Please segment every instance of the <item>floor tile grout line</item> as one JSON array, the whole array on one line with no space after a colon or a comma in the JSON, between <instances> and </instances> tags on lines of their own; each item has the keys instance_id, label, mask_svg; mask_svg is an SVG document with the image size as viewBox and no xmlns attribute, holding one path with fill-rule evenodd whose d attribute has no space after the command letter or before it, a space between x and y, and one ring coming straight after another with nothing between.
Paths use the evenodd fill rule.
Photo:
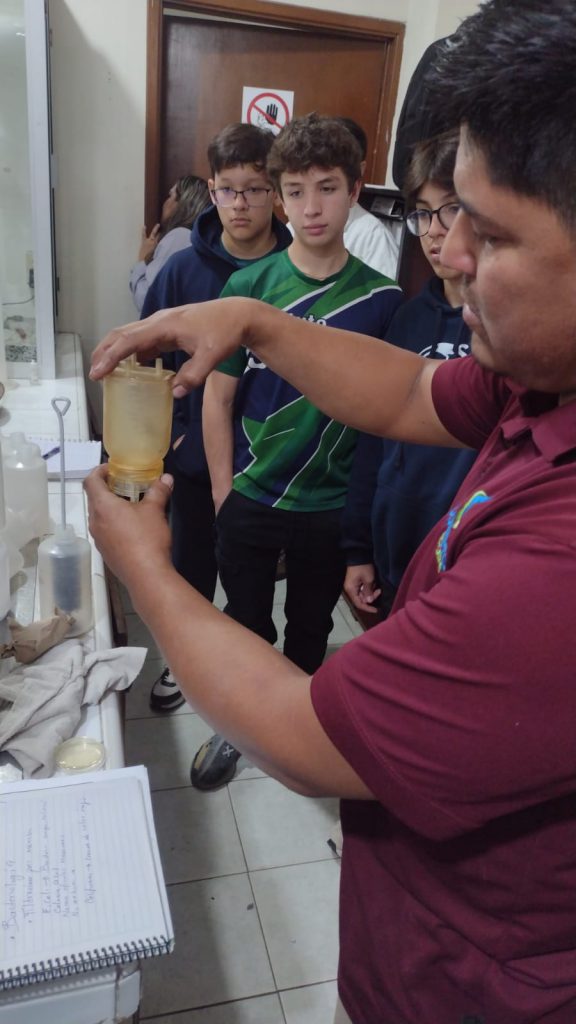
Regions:
<instances>
[{"instance_id":1,"label":"floor tile grout line","mask_svg":"<svg viewBox=\"0 0 576 1024\"><path fill-rule=\"evenodd\" d=\"M316 864L320 864L330 861L336 861L338 864L340 859L330 852L327 857L315 858L304 861L291 862L286 864L269 865L255 868L247 868L236 871L229 871L216 875L204 875L197 877L186 879L179 879L176 881L166 883L168 888L184 885L194 884L198 882L212 882L220 879L236 877L239 875L256 875L265 872L278 871L282 871L288 868L304 868ZM245 860L244 850L243 855Z\"/></svg>"},{"instance_id":2,"label":"floor tile grout line","mask_svg":"<svg viewBox=\"0 0 576 1024\"><path fill-rule=\"evenodd\" d=\"M280 997L280 990L276 989L272 989L253 996L247 996L232 1000L228 1000L218 1003L210 1003L199 1006L185 1008L174 1011L168 1014L163 1013L150 1016L140 1016L139 1022L161 1020L167 1016L178 1016L182 1014L213 1009L228 1006L233 1006L238 1003L247 1003L252 1000L273 996L277 997L279 1005L284 1021L286 1020ZM302 987L311 987L307 985ZM287 989L281 991L290 991ZM317 983L322 985L322 982Z\"/></svg>"}]
</instances>

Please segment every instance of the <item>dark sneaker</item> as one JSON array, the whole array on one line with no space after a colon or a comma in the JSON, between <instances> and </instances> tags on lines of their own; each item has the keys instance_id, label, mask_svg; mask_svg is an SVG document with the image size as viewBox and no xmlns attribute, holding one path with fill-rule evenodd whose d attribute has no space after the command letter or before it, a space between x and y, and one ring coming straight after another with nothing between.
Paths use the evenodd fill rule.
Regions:
<instances>
[{"instance_id":1,"label":"dark sneaker","mask_svg":"<svg viewBox=\"0 0 576 1024\"><path fill-rule=\"evenodd\" d=\"M200 747L193 760L190 775L192 785L199 790L207 791L219 788L227 784L234 777L237 762L241 755L230 743L216 733Z\"/></svg>"},{"instance_id":2,"label":"dark sneaker","mask_svg":"<svg viewBox=\"0 0 576 1024\"><path fill-rule=\"evenodd\" d=\"M168 667L167 667L156 680L153 685L151 690L149 703L152 710L160 712L168 712L176 709L185 703L185 699Z\"/></svg>"}]
</instances>

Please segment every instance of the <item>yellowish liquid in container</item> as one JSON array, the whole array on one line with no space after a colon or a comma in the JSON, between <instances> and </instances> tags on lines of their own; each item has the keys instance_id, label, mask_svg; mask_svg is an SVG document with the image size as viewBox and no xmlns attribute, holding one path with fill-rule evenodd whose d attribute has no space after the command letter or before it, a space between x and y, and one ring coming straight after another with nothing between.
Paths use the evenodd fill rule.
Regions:
<instances>
[{"instance_id":1,"label":"yellowish liquid in container","mask_svg":"<svg viewBox=\"0 0 576 1024\"><path fill-rule=\"evenodd\" d=\"M55 755L56 767L61 771L67 773L75 773L99 770L105 765L105 749L103 744L97 740L87 737L78 736L65 741L57 748Z\"/></svg>"},{"instance_id":2,"label":"yellowish liquid in container","mask_svg":"<svg viewBox=\"0 0 576 1024\"><path fill-rule=\"evenodd\" d=\"M164 370L160 358L153 367L140 366L133 355L120 363L104 380L104 411L103 442L109 457L109 486L116 494L137 502L154 480L159 478L163 470L163 460L170 442L173 402L170 381L173 371Z\"/></svg>"}]
</instances>

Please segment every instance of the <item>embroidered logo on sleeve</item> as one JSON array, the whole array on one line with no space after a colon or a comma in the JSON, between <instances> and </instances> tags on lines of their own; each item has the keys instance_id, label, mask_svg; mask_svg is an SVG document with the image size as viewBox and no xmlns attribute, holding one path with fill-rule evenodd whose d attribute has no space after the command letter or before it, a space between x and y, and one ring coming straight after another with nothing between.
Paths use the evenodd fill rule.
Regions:
<instances>
[{"instance_id":1,"label":"embroidered logo on sleeve","mask_svg":"<svg viewBox=\"0 0 576 1024\"><path fill-rule=\"evenodd\" d=\"M447 565L449 540L453 532L458 529L464 516L475 506L490 501L490 498L485 491L479 490L474 493L463 505L454 507L448 514L446 526L438 541L436 548L436 559L438 572L444 572Z\"/></svg>"}]
</instances>

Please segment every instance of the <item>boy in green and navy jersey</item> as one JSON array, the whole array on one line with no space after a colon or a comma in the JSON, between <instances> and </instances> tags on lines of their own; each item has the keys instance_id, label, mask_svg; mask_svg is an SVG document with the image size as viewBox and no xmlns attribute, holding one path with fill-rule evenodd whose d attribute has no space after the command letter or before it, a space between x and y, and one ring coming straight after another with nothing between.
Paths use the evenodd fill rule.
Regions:
<instances>
[{"instance_id":1,"label":"boy in green and navy jersey","mask_svg":"<svg viewBox=\"0 0 576 1024\"><path fill-rule=\"evenodd\" d=\"M340 544L340 523L357 432L330 419L246 349L240 349L209 376L204 394L203 431L217 517L217 563L227 600L226 613L273 644L277 638L272 613L278 554L285 550L287 587L284 653L306 672L313 673L323 661L332 624L331 614L341 592L345 569ZM286 251L272 255L232 275L221 294L257 298L316 324L320 332L326 324L384 339L392 315L403 298L397 285L346 252L342 237L349 211L359 193L361 153L357 141L339 121L313 114L287 124L272 146L267 171L282 200L295 237ZM217 735L199 749L192 767L192 784L209 790L232 779L239 753Z\"/></svg>"}]
</instances>

